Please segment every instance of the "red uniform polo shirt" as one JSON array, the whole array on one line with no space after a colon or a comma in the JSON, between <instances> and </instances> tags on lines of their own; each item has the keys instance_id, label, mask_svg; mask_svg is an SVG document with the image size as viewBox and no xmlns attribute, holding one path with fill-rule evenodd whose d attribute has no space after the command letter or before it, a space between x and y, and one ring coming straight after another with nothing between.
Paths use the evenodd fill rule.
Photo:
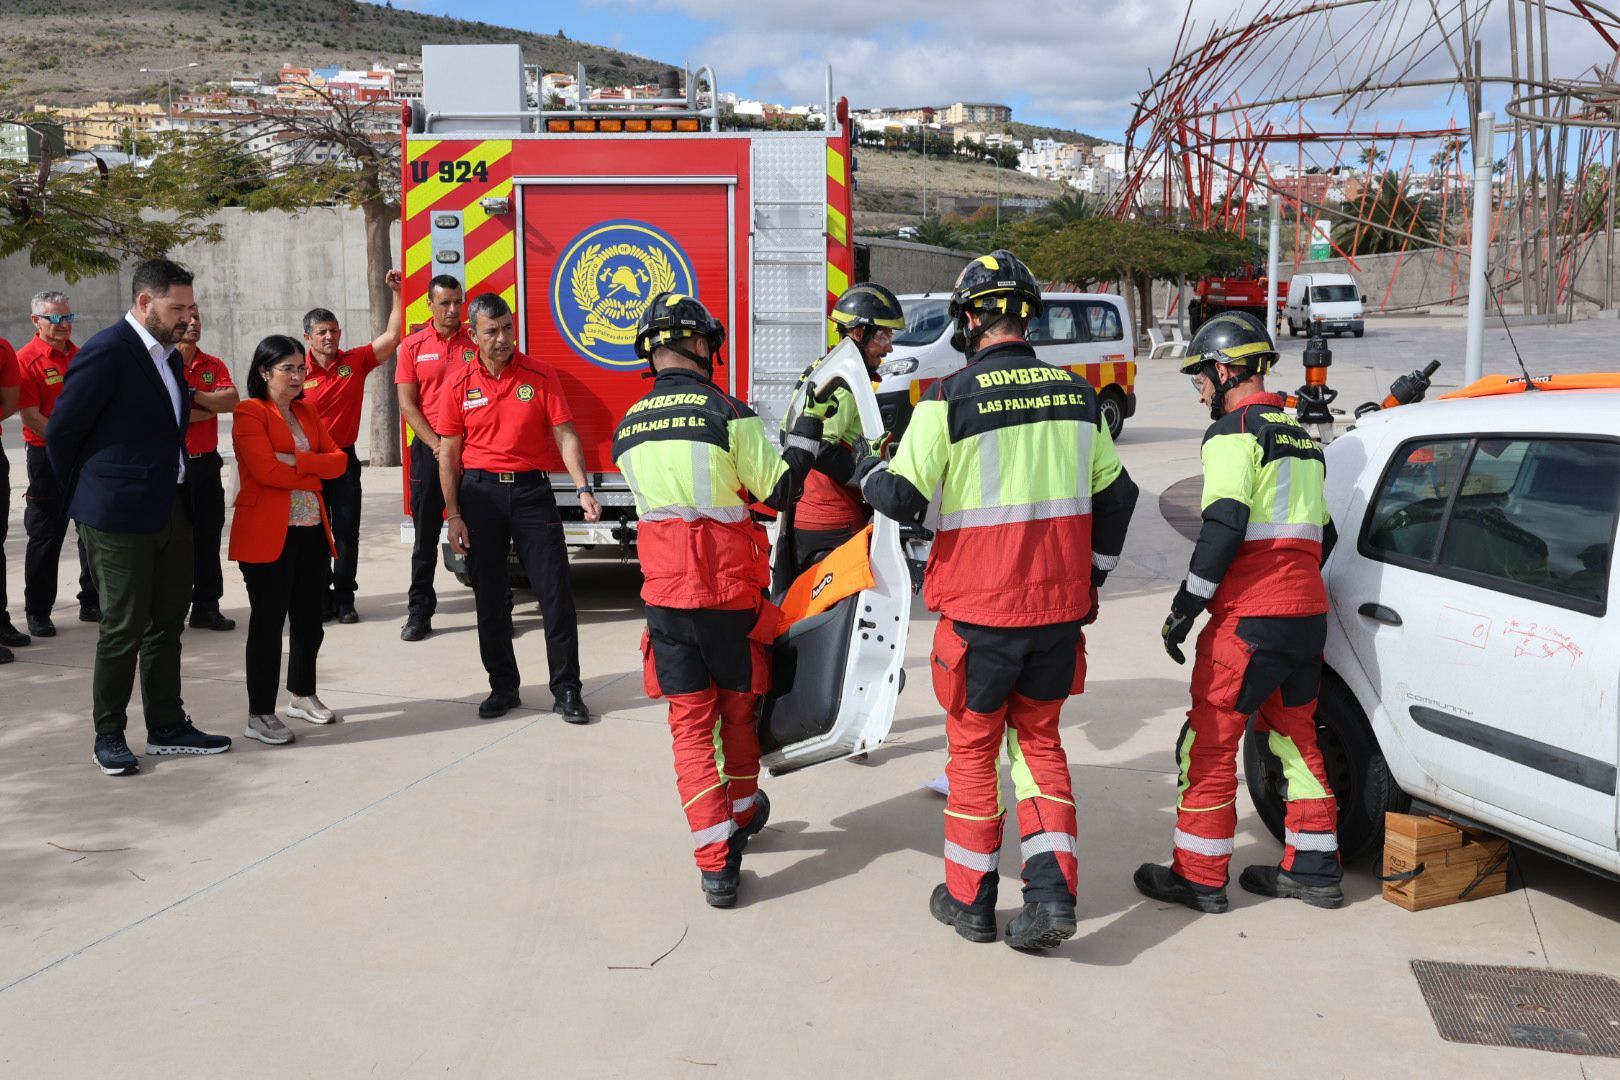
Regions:
<instances>
[{"instance_id":1,"label":"red uniform polo shirt","mask_svg":"<svg viewBox=\"0 0 1620 1080\"><path fill-rule=\"evenodd\" d=\"M21 380L20 368L16 353L8 341L0 337L0 390L7 389L20 386ZM2 433L4 427L0 427Z\"/></svg>"},{"instance_id":2,"label":"red uniform polo shirt","mask_svg":"<svg viewBox=\"0 0 1620 1080\"><path fill-rule=\"evenodd\" d=\"M21 375L19 399L19 409L26 407L38 407L44 417L49 417L61 392L64 378L72 358L78 350L76 345L70 341L66 352L57 351L37 336L16 353ZM29 445L44 448L44 439L25 427L24 440Z\"/></svg>"},{"instance_id":3,"label":"red uniform polo shirt","mask_svg":"<svg viewBox=\"0 0 1620 1080\"><path fill-rule=\"evenodd\" d=\"M556 457L552 429L572 419L554 367L516 352L499 377L491 377L479 360L466 365L455 380L446 382L437 415L432 418L440 436L463 436L462 467L498 472L542 471Z\"/></svg>"},{"instance_id":4,"label":"red uniform polo shirt","mask_svg":"<svg viewBox=\"0 0 1620 1080\"><path fill-rule=\"evenodd\" d=\"M445 339L431 322L404 340L398 347L395 380L395 384L416 384L418 388L418 404L430 424L435 424L444 385L460 374L463 366L478 360L478 349L463 327L459 327L451 337Z\"/></svg>"},{"instance_id":5,"label":"red uniform polo shirt","mask_svg":"<svg viewBox=\"0 0 1620 1080\"><path fill-rule=\"evenodd\" d=\"M322 367L311 353L306 353L307 375L303 385L304 397L313 404L336 444L343 449L351 448L357 440L364 397L366 377L380 365L372 345L368 344L354 349L341 350L330 367Z\"/></svg>"},{"instance_id":6,"label":"red uniform polo shirt","mask_svg":"<svg viewBox=\"0 0 1620 1080\"><path fill-rule=\"evenodd\" d=\"M196 392L209 393L235 388L229 369L219 358L198 350L191 362L183 365L187 385ZM189 455L216 451L218 447L218 417L211 414L206 420L192 420L187 429L186 448Z\"/></svg>"}]
</instances>

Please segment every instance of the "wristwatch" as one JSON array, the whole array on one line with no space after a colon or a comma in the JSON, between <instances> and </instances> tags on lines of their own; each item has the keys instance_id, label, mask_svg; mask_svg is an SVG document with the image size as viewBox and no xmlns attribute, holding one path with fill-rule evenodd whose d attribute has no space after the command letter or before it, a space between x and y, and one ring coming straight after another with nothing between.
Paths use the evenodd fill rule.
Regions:
<instances>
[{"instance_id":1,"label":"wristwatch","mask_svg":"<svg viewBox=\"0 0 1620 1080\"><path fill-rule=\"evenodd\" d=\"M594 496L594 487L589 484L576 487L576 495L593 494Z\"/></svg>"}]
</instances>

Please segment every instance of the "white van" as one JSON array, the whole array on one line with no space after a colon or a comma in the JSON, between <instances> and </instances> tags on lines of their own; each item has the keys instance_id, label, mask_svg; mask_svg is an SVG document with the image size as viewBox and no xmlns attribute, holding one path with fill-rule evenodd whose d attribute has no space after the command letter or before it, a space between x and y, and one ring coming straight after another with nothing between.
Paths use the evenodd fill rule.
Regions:
<instances>
[{"instance_id":1,"label":"white van","mask_svg":"<svg viewBox=\"0 0 1620 1080\"><path fill-rule=\"evenodd\" d=\"M1029 339L1041 360L1055 367L1066 367L1084 376L1097 392L1102 412L1112 435L1117 438L1126 419L1135 413L1135 351L1124 300L1117 295L1096 293L1043 293L1044 313L1030 325ZM907 326L894 334L893 350L878 370L878 397L886 430L898 438L909 422L911 410L928 386L964 367L965 357L951 345L952 323L948 312L949 292L900 295Z\"/></svg>"},{"instance_id":2,"label":"white van","mask_svg":"<svg viewBox=\"0 0 1620 1080\"><path fill-rule=\"evenodd\" d=\"M1309 331L1312 323L1317 323L1323 334L1332 333L1337 336L1348 330L1358 339L1364 335L1363 306L1365 297L1353 277L1345 273L1295 274L1289 284L1284 314L1291 337Z\"/></svg>"}]
</instances>

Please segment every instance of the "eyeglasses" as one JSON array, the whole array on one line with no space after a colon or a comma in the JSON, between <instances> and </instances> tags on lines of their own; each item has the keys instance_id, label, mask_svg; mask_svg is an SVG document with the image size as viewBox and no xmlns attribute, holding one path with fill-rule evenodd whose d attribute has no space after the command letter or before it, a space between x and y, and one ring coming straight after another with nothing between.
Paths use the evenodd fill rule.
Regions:
<instances>
[{"instance_id":1,"label":"eyeglasses","mask_svg":"<svg viewBox=\"0 0 1620 1080\"><path fill-rule=\"evenodd\" d=\"M286 375L303 375L307 374L308 369L306 365L299 364L300 365L278 365L270 369L275 372Z\"/></svg>"},{"instance_id":2,"label":"eyeglasses","mask_svg":"<svg viewBox=\"0 0 1620 1080\"><path fill-rule=\"evenodd\" d=\"M76 316L72 313L65 314L41 314L31 316L34 318L46 320L53 325L70 325L74 324Z\"/></svg>"}]
</instances>

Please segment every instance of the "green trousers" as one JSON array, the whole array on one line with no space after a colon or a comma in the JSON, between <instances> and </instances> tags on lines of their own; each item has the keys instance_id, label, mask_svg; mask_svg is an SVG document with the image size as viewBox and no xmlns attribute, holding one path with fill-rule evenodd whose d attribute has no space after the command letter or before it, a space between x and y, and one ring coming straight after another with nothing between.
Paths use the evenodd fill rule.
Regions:
<instances>
[{"instance_id":1,"label":"green trousers","mask_svg":"<svg viewBox=\"0 0 1620 1080\"><path fill-rule=\"evenodd\" d=\"M149 733L165 730L186 721L181 694L181 638L193 586L193 539L189 508L178 490L170 519L164 528L153 534L107 532L80 524L92 573L100 591L102 616L94 669L92 698L95 733L124 732L138 664L145 724Z\"/></svg>"}]
</instances>

